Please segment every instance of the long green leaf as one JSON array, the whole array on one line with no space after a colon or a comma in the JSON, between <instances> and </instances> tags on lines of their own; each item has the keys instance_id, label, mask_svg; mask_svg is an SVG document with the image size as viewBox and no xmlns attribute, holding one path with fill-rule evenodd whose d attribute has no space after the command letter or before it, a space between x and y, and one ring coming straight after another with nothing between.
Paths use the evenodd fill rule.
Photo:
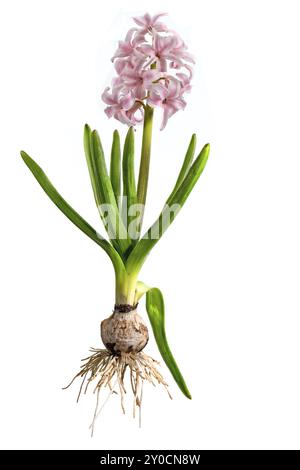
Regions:
<instances>
[{"instance_id":1,"label":"long green leaf","mask_svg":"<svg viewBox=\"0 0 300 470\"><path fill-rule=\"evenodd\" d=\"M107 207L101 209L107 212L107 221L109 225L109 235L112 242L116 243L120 249L121 254L125 256L130 246L130 241L125 227L121 218L113 190L110 178L107 171L104 155L99 135L95 129L91 135L91 146L95 169L95 177L99 182L103 196L103 202Z\"/></svg>"},{"instance_id":2,"label":"long green leaf","mask_svg":"<svg viewBox=\"0 0 300 470\"><path fill-rule=\"evenodd\" d=\"M119 247L114 237L111 238L110 236L112 232L112 225L113 221L110 220L110 214L106 217L102 209L103 205L106 203L104 193L101 182L101 176L99 172L99 166L96 161L93 148L92 141L92 132L89 126L86 124L84 128L84 147L87 165L88 167L91 183L96 204L99 213L104 226L110 238L113 245L117 251L119 251ZM103 155L103 149L102 152Z\"/></svg>"},{"instance_id":3,"label":"long green leaf","mask_svg":"<svg viewBox=\"0 0 300 470\"><path fill-rule=\"evenodd\" d=\"M130 231L131 238L136 239L137 231L137 220L135 215L133 212L136 206L137 202L137 195L135 178L134 161L134 131L132 127L130 127L127 133L124 146L123 155L122 167L123 177L123 202L124 206L122 209L122 213L125 220L124 224L125 223Z\"/></svg>"},{"instance_id":4,"label":"long green leaf","mask_svg":"<svg viewBox=\"0 0 300 470\"><path fill-rule=\"evenodd\" d=\"M209 144L206 144L189 170L187 175L180 186L171 198L168 199L169 202L164 207L159 217L139 241L132 251L127 260L126 267L128 273L139 272L147 256L166 230L170 225L185 202L200 176L206 164L209 154ZM169 209L173 207L175 211Z\"/></svg>"},{"instance_id":5,"label":"long green leaf","mask_svg":"<svg viewBox=\"0 0 300 470\"><path fill-rule=\"evenodd\" d=\"M107 171L104 154L99 135L96 142L94 142L94 135L96 131L91 131L90 127L86 124L84 130L84 148L92 186L95 200L101 219L111 241L116 250L122 255L123 251L122 243L118 241L117 233L118 215L115 211L116 207L116 203L111 184Z\"/></svg>"},{"instance_id":6,"label":"long green leaf","mask_svg":"<svg viewBox=\"0 0 300 470\"><path fill-rule=\"evenodd\" d=\"M121 157L120 138L119 134L116 129L113 134L113 138L111 151L110 170L110 178L116 201L119 207L120 200L121 190Z\"/></svg>"},{"instance_id":7,"label":"long green leaf","mask_svg":"<svg viewBox=\"0 0 300 470\"><path fill-rule=\"evenodd\" d=\"M196 136L197 135L193 134L190 141L181 169L173 190L168 199L166 203L167 204L169 204L169 200L173 197L177 190L180 186L185 178L192 163L194 157L196 146Z\"/></svg>"},{"instance_id":8,"label":"long green leaf","mask_svg":"<svg viewBox=\"0 0 300 470\"><path fill-rule=\"evenodd\" d=\"M190 399L192 398L182 375L178 367L168 344L165 329L165 317L164 300L161 291L157 288L151 288L146 294L146 308L157 345L162 357L183 394Z\"/></svg>"},{"instance_id":9,"label":"long green leaf","mask_svg":"<svg viewBox=\"0 0 300 470\"><path fill-rule=\"evenodd\" d=\"M94 160L93 155L91 143L91 131L90 127L86 124L84 128L84 147L86 158L88 168L92 186L93 191L96 204L98 209L104 202L104 197L103 192L101 187L99 174L97 174L97 167Z\"/></svg>"},{"instance_id":10,"label":"long green leaf","mask_svg":"<svg viewBox=\"0 0 300 470\"><path fill-rule=\"evenodd\" d=\"M58 192L48 178L40 166L25 152L21 150L21 156L24 161L40 185L53 202L65 215L72 222L83 232L101 247L109 256L117 273L125 270L122 259L110 243L106 240L87 222L72 208Z\"/></svg>"}]
</instances>

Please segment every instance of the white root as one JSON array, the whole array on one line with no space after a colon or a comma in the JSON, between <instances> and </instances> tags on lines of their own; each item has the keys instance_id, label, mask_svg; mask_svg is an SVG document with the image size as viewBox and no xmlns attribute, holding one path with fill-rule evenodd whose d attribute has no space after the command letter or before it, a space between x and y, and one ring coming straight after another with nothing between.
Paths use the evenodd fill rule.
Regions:
<instances>
[{"instance_id":1,"label":"white root","mask_svg":"<svg viewBox=\"0 0 300 470\"><path fill-rule=\"evenodd\" d=\"M83 393L85 394L91 382L95 382L94 393L96 393L96 405L91 425L90 426L92 436L93 434L96 420L113 393L117 393L116 386L119 392L122 411L125 413L124 397L126 392L124 381L126 370L128 369L129 373L131 388L133 395L133 418L136 414L136 407L138 407L139 413L139 425L141 428L141 409L143 393L143 385L145 380L155 386L157 384L163 385L172 400L167 384L156 367L159 363L146 354L142 352L135 353L131 352L115 355L106 349L100 349L90 348L92 353L89 357L83 359L84 363L69 385L65 388L69 387L78 376L82 378L77 400L78 401L81 395L85 381L87 381ZM109 394L99 409L99 405L100 389L108 386Z\"/></svg>"}]
</instances>

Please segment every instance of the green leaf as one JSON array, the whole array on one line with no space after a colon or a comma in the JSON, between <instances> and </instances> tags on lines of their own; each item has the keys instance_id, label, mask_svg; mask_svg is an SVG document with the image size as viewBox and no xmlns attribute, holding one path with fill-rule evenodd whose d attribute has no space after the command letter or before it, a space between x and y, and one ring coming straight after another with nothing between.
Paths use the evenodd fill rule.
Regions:
<instances>
[{"instance_id":1,"label":"green leaf","mask_svg":"<svg viewBox=\"0 0 300 470\"><path fill-rule=\"evenodd\" d=\"M110 170L110 178L116 201L119 207L120 200L121 190L121 155L120 138L119 134L116 129L113 134L113 138L111 151Z\"/></svg>"},{"instance_id":2,"label":"green leaf","mask_svg":"<svg viewBox=\"0 0 300 470\"><path fill-rule=\"evenodd\" d=\"M130 246L130 241L126 230L121 219L118 207L112 186L110 178L107 171L104 154L99 135L96 130L91 132L89 127L85 125L85 130L84 139L86 155L96 202L109 237L114 246L123 257Z\"/></svg>"},{"instance_id":3,"label":"green leaf","mask_svg":"<svg viewBox=\"0 0 300 470\"><path fill-rule=\"evenodd\" d=\"M92 132L89 126L86 124L84 128L84 147L91 183L96 204L99 213L104 226L114 247L119 251L119 247L116 242L115 237L111 237L112 229L112 225L113 221L111 221L109 216L105 218L105 215L102 209L103 205L106 203L103 188L101 182L101 175L100 175L98 162L96 161L92 143ZM101 149L102 153L104 159L102 147Z\"/></svg>"},{"instance_id":4,"label":"green leaf","mask_svg":"<svg viewBox=\"0 0 300 470\"><path fill-rule=\"evenodd\" d=\"M135 179L134 160L134 131L132 127L130 127L127 133L124 146L122 166L123 176L123 186L124 206L122 209L122 213L126 224L128 228L131 228L132 234L135 236L132 238L136 239L137 223L137 219L136 215L132 212L136 206L137 202L137 196ZM133 226L136 225L136 228Z\"/></svg>"},{"instance_id":5,"label":"green leaf","mask_svg":"<svg viewBox=\"0 0 300 470\"><path fill-rule=\"evenodd\" d=\"M96 204L98 209L104 202L104 197L100 182L100 176L97 170L97 168L92 150L91 141L91 131L90 127L86 124L84 128L84 147L86 158L88 168L92 186L93 191Z\"/></svg>"},{"instance_id":6,"label":"green leaf","mask_svg":"<svg viewBox=\"0 0 300 470\"><path fill-rule=\"evenodd\" d=\"M139 272L146 258L151 250L162 236L163 234L170 225L190 194L204 169L209 155L209 144L206 144L193 164L187 174L187 175L172 197L168 198L168 204L165 205L159 217L140 240L138 242L127 259L126 266L127 272L130 273ZM175 212L169 210L172 206L176 209Z\"/></svg>"},{"instance_id":7,"label":"green leaf","mask_svg":"<svg viewBox=\"0 0 300 470\"><path fill-rule=\"evenodd\" d=\"M123 262L120 256L110 243L106 240L67 203L55 188L41 168L25 151L21 151L21 157L45 192L53 202L65 215L71 221L83 232L101 247L109 256L117 273L125 270Z\"/></svg>"},{"instance_id":8,"label":"green leaf","mask_svg":"<svg viewBox=\"0 0 300 470\"><path fill-rule=\"evenodd\" d=\"M165 317L164 300L161 291L157 288L151 288L146 294L146 306L149 318L152 328L157 345L162 357L170 371L173 377L183 394L190 399L192 398L182 375L173 356L168 344L165 329Z\"/></svg>"},{"instance_id":9,"label":"green leaf","mask_svg":"<svg viewBox=\"0 0 300 470\"><path fill-rule=\"evenodd\" d=\"M93 156L98 173L96 177L99 177L100 184L102 189L105 203L109 212L107 219L110 224L111 235L117 239L111 239L119 246L122 255L126 255L127 252L130 246L130 240L128 236L127 231L123 224L113 190L110 178L108 175L100 138L96 130L94 130L91 135L92 151Z\"/></svg>"},{"instance_id":10,"label":"green leaf","mask_svg":"<svg viewBox=\"0 0 300 470\"><path fill-rule=\"evenodd\" d=\"M197 135L193 134L190 141L184 160L176 182L174 188L167 201L166 204L168 204L170 199L174 196L175 193L182 183L186 176L188 171L189 170L193 160L195 152L196 146L196 136Z\"/></svg>"}]
</instances>

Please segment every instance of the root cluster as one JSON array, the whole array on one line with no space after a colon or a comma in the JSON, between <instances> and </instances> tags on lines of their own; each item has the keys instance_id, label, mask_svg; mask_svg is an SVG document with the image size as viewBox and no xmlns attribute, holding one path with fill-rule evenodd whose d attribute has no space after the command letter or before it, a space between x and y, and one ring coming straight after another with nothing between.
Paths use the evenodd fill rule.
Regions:
<instances>
[{"instance_id":1,"label":"root cluster","mask_svg":"<svg viewBox=\"0 0 300 470\"><path fill-rule=\"evenodd\" d=\"M94 383L93 393L96 393L96 405L92 423L90 427L93 436L94 427L96 420L110 396L114 393L120 394L121 407L124 414L125 413L124 398L126 391L124 381L126 371L128 370L130 378L131 389L133 394L133 417L135 417L137 408L139 412L139 423L141 427L141 409L143 393L143 384L145 381L149 382L153 385L159 384L164 386L171 399L167 384L160 373L157 369L158 362L149 356L142 352L136 353L122 353L116 356L106 349L100 349L90 348L91 355L84 359L80 370L75 376L67 388L73 383L76 378L82 378L77 400L78 401L82 393L86 393L90 384ZM99 401L100 392L102 388L107 388L109 392L101 407Z\"/></svg>"}]
</instances>

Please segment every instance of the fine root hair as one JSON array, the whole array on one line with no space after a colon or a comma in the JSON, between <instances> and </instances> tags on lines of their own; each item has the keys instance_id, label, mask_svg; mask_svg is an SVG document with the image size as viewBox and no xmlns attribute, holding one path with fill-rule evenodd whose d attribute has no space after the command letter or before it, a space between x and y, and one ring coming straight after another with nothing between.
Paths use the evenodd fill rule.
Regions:
<instances>
[{"instance_id":1,"label":"fine root hair","mask_svg":"<svg viewBox=\"0 0 300 470\"><path fill-rule=\"evenodd\" d=\"M130 380L130 385L133 395L133 417L135 417L138 409L139 419L139 424L141 427L141 409L143 394L143 386L144 382L149 382L153 385L159 384L163 386L172 400L167 384L157 368L159 362L142 352L134 353L130 352L117 355L113 354L106 349L100 349L90 348L92 354L86 358L82 359L83 363L80 370L74 377L66 389L74 382L76 378L82 378L77 399L77 403L81 395L86 393L91 383L93 382L93 391L96 395L96 404L92 422L90 426L92 436L96 420L110 397L115 393L120 395L120 402L123 413L125 413L125 408L124 399L126 392L124 380L126 371L128 371ZM100 407L100 391L105 388L109 391L102 405Z\"/></svg>"}]
</instances>

